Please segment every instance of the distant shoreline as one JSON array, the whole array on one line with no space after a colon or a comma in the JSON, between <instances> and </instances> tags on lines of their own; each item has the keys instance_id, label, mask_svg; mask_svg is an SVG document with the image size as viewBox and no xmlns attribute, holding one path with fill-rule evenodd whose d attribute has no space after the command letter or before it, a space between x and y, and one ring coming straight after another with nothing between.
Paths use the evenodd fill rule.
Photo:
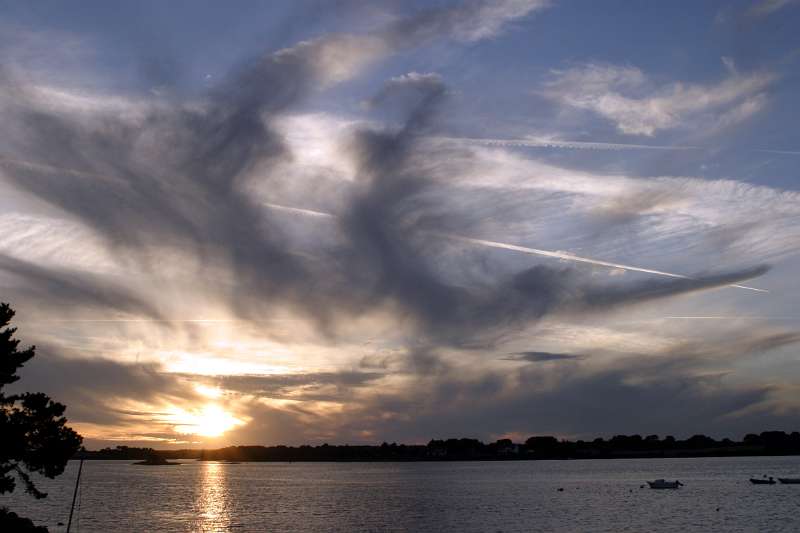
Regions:
<instances>
[{"instance_id":1,"label":"distant shoreline","mask_svg":"<svg viewBox=\"0 0 800 533\"><path fill-rule=\"evenodd\" d=\"M734 458L753 457L785 457L800 456L800 453L764 454L760 453L744 454L715 454L686 455L630 455L608 456L562 457L516 457L506 458L480 457L470 458L466 457L422 458L389 458L385 459L367 458L339 459L243 459L235 461L226 459L186 457L179 457L174 460L191 460L199 462L224 462L233 464L243 462L465 462L469 461L486 462L531 461L569 461L602 460L658 459L710 458L723 458L730 457Z\"/></svg>"},{"instance_id":2,"label":"distant shoreline","mask_svg":"<svg viewBox=\"0 0 800 533\"><path fill-rule=\"evenodd\" d=\"M686 440L677 440L671 437L661 439L654 435L644 437L619 435L607 440L577 441L559 440L551 436L534 436L521 443L515 443L506 438L487 444L475 439L464 438L431 441L426 445L384 444L379 445L257 446L232 446L216 449L189 449L167 450L121 446L94 451L84 450L74 457L92 460L146 460L155 456L164 460L189 459L206 461L247 462L407 462L474 461L565 460L598 459L635 459L780 456L800 455L800 432L767 431L760 434L748 434L740 443L725 439L718 441L703 435L696 435Z\"/></svg>"}]
</instances>

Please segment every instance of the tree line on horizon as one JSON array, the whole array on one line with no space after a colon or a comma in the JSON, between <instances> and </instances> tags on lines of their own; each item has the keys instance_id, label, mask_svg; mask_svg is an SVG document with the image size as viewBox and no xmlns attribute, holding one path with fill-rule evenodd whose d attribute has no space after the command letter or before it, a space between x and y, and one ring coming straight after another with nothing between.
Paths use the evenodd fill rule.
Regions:
<instances>
[{"instance_id":1,"label":"tree line on horizon","mask_svg":"<svg viewBox=\"0 0 800 533\"><path fill-rule=\"evenodd\" d=\"M726 438L719 440L700 434L681 440L669 436L662 438L656 435L618 435L608 439L599 438L589 441L560 440L552 436L532 436L523 443L515 443L508 438L489 443L470 438L433 439L425 445L412 445L383 442L379 445L346 445L254 446L233 446L210 450L201 449L157 450L150 448L120 446L82 453L85 459L105 459L138 460L159 456L165 459L187 459L233 461L399 461L561 459L723 456L774 455L800 455L800 432L766 431L759 434L748 434L739 442Z\"/></svg>"}]
</instances>

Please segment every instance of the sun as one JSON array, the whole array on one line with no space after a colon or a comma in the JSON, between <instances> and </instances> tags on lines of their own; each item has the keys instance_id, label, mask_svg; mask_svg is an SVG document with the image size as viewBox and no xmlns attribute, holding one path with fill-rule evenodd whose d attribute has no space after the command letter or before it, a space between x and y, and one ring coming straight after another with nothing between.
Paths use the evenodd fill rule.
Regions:
<instances>
[{"instance_id":1,"label":"sun","mask_svg":"<svg viewBox=\"0 0 800 533\"><path fill-rule=\"evenodd\" d=\"M179 408L174 409L170 414L170 421L174 426L177 433L188 434L206 437L218 437L230 430L246 422L226 411L216 404L210 403L197 410L189 411Z\"/></svg>"}]
</instances>

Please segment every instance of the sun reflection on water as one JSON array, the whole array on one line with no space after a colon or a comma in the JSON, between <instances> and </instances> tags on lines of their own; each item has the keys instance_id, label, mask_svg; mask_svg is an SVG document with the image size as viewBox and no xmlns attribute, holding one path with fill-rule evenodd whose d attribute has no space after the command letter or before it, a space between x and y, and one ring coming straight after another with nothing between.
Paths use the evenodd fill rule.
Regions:
<instances>
[{"instance_id":1,"label":"sun reflection on water","mask_svg":"<svg viewBox=\"0 0 800 533\"><path fill-rule=\"evenodd\" d=\"M214 462L203 462L200 477L200 488L195 505L196 509L197 522L194 530L207 532L228 531L231 525L231 505L228 488L226 470L224 465Z\"/></svg>"}]
</instances>

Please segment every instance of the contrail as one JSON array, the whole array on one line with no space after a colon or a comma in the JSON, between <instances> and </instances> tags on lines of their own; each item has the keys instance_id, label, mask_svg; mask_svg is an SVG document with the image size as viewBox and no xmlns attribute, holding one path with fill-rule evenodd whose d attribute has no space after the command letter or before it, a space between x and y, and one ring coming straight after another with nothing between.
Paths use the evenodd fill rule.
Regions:
<instances>
[{"instance_id":1,"label":"contrail","mask_svg":"<svg viewBox=\"0 0 800 533\"><path fill-rule=\"evenodd\" d=\"M696 279L689 276L657 270L610 262L578 256L568 252L544 250L493 241L437 232L430 232L444 238L490 247L570 261L579 262L629 271L638 272L680 279ZM7 163L28 168L71 173L75 175L95 176L102 177L98 175L79 171L13 159L0 156L0 163ZM329 218L337 218L335 214L308 209L263 202L264 207L310 216ZM737 284L730 284L729 287L761 292L769 292L768 290ZM677 149L695 149L685 147Z\"/></svg>"},{"instance_id":2,"label":"contrail","mask_svg":"<svg viewBox=\"0 0 800 533\"><path fill-rule=\"evenodd\" d=\"M489 247L509 250L534 255L590 264L629 271L638 272L674 278L691 280L696 278L680 274L604 261L575 255L568 252L544 250L487 240L474 238L439 232L428 232L429 234L448 239ZM336 218L333 214L323 212L268 203L263 204L270 208L314 216ZM737 284L730 284L729 287L761 292L769 292L768 290Z\"/></svg>"},{"instance_id":3,"label":"contrail","mask_svg":"<svg viewBox=\"0 0 800 533\"><path fill-rule=\"evenodd\" d=\"M568 252L543 250L487 240L439 233L440 236L447 238L489 247L511 250L528 254L537 255L559 259L585 263L628 271L638 272L674 278L691 280L696 279L689 276L657 270L610 262L578 256ZM731 287L761 292L769 292L768 290L737 284L730 284L727 286Z\"/></svg>"},{"instance_id":4,"label":"contrail","mask_svg":"<svg viewBox=\"0 0 800 533\"><path fill-rule=\"evenodd\" d=\"M240 322L240 320L228 319L55 319L53 320L35 320L30 323L82 323L86 322L99 323L212 323L225 323Z\"/></svg>"},{"instance_id":5,"label":"contrail","mask_svg":"<svg viewBox=\"0 0 800 533\"><path fill-rule=\"evenodd\" d=\"M334 214L318 211L302 208L293 207L270 203L264 203L265 206L274 209L289 212L310 216L328 218L338 218Z\"/></svg>"},{"instance_id":6,"label":"contrail","mask_svg":"<svg viewBox=\"0 0 800 533\"><path fill-rule=\"evenodd\" d=\"M578 149L595 150L664 150L671 151L702 150L705 148L692 146L679 146L632 144L599 142L564 141L554 140L520 139L463 138L450 137L427 137L427 139L439 141L492 146L515 147L532 147Z\"/></svg>"},{"instance_id":7,"label":"contrail","mask_svg":"<svg viewBox=\"0 0 800 533\"><path fill-rule=\"evenodd\" d=\"M800 155L800 151L781 150L763 149L756 149L753 151L768 153L786 155Z\"/></svg>"},{"instance_id":8,"label":"contrail","mask_svg":"<svg viewBox=\"0 0 800 533\"><path fill-rule=\"evenodd\" d=\"M663 319L678 320L767 320L790 321L800 320L800 317L782 316L667 316Z\"/></svg>"},{"instance_id":9,"label":"contrail","mask_svg":"<svg viewBox=\"0 0 800 533\"><path fill-rule=\"evenodd\" d=\"M0 156L0 164L5 164L13 166L22 167L31 170L36 170L46 172L56 172L79 176L94 177L102 178L104 177L98 174L80 171L73 169L57 167L49 165L11 158L4 156Z\"/></svg>"},{"instance_id":10,"label":"contrail","mask_svg":"<svg viewBox=\"0 0 800 533\"><path fill-rule=\"evenodd\" d=\"M712 147L685 146L655 145L599 142L567 141L532 139L495 139L489 138L425 137L430 140L476 145L510 147L527 147L595 150L649 150L672 151L694 151L715 149ZM757 149L751 148L746 151L786 155L800 155L800 151L765 149Z\"/></svg>"}]
</instances>

